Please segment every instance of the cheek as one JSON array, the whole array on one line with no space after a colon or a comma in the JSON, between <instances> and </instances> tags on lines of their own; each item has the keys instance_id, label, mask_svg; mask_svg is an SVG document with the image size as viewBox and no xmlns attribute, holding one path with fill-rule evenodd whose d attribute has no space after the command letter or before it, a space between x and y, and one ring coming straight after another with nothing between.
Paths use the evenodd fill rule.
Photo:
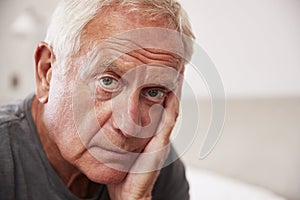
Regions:
<instances>
[{"instance_id":1,"label":"cheek","mask_svg":"<svg viewBox=\"0 0 300 200\"><path fill-rule=\"evenodd\" d=\"M103 102L96 100L90 100L82 101L83 98L81 98L80 103L73 106L74 112L74 116L73 116L75 128L78 135L81 141L82 141L85 146L89 146L88 145L91 140L99 131L110 118L111 114L111 107L109 103L110 102Z\"/></svg>"},{"instance_id":2,"label":"cheek","mask_svg":"<svg viewBox=\"0 0 300 200\"><path fill-rule=\"evenodd\" d=\"M67 160L71 162L83 151L84 151L84 147L80 138L78 134L78 130L75 123L72 107L72 102L71 98L60 98L56 100L49 101L45 107L45 118L47 118L46 122L48 123L47 126L49 130L49 135L55 144L58 148L62 156Z\"/></svg>"},{"instance_id":3,"label":"cheek","mask_svg":"<svg viewBox=\"0 0 300 200\"><path fill-rule=\"evenodd\" d=\"M72 99L67 97L61 96L63 97L57 97L55 93L50 93L49 95L49 99L47 103L44 108L45 108L44 113L48 129L53 134L59 134L64 131L63 130L69 129L74 126L72 107Z\"/></svg>"},{"instance_id":4,"label":"cheek","mask_svg":"<svg viewBox=\"0 0 300 200\"><path fill-rule=\"evenodd\" d=\"M94 103L93 111L96 117L97 121L97 122L100 128L102 128L105 123L111 118L113 110L112 109L111 102L109 101L101 102L103 101L95 100Z\"/></svg>"}]
</instances>

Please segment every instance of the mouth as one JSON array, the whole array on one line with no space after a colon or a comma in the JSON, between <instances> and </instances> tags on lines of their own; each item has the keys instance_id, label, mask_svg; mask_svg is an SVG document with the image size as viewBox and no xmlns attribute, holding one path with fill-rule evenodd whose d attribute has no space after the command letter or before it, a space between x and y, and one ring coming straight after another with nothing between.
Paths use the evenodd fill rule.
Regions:
<instances>
[{"instance_id":1,"label":"mouth","mask_svg":"<svg viewBox=\"0 0 300 200\"><path fill-rule=\"evenodd\" d=\"M88 150L95 149L103 150L104 151L114 153L114 154L125 155L132 152L124 150L117 148L111 148L100 146L94 145L90 147L89 146Z\"/></svg>"},{"instance_id":2,"label":"mouth","mask_svg":"<svg viewBox=\"0 0 300 200\"><path fill-rule=\"evenodd\" d=\"M95 148L98 148L105 151L113 153L122 155L131 154L136 154L141 152L141 148L133 148L133 150L128 150L122 149L117 146L112 145L114 146L113 147L102 145L90 145L92 146L88 147L88 150Z\"/></svg>"},{"instance_id":3,"label":"mouth","mask_svg":"<svg viewBox=\"0 0 300 200\"><path fill-rule=\"evenodd\" d=\"M138 153L131 152L119 149L106 148L99 146L94 145L89 148L88 147L88 152L96 159L101 163L105 165L110 168L120 171L128 172L135 161L139 155Z\"/></svg>"}]
</instances>

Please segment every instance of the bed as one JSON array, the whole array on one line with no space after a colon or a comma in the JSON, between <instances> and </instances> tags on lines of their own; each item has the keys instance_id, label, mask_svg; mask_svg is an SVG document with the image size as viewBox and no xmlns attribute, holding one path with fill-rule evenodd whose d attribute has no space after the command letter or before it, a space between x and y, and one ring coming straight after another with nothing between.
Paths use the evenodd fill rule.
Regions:
<instances>
[{"instance_id":1,"label":"bed","mask_svg":"<svg viewBox=\"0 0 300 200\"><path fill-rule=\"evenodd\" d=\"M228 177L223 176L213 172L204 170L189 166L187 166L187 178L190 184L190 194L191 200L285 200L285 198L279 196L264 188L248 184Z\"/></svg>"}]
</instances>

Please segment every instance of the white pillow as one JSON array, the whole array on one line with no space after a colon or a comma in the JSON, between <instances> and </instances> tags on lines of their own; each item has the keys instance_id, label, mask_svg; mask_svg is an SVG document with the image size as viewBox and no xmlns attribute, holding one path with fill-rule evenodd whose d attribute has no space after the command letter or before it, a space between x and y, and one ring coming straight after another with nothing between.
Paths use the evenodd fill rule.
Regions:
<instances>
[{"instance_id":1,"label":"white pillow","mask_svg":"<svg viewBox=\"0 0 300 200\"><path fill-rule=\"evenodd\" d=\"M211 172L199 169L192 167L188 166L186 167L187 173L187 178L189 182L190 186L190 194L191 200L285 200L285 198L276 195L270 191L260 187L251 185L234 179L219 175L216 173Z\"/></svg>"}]
</instances>

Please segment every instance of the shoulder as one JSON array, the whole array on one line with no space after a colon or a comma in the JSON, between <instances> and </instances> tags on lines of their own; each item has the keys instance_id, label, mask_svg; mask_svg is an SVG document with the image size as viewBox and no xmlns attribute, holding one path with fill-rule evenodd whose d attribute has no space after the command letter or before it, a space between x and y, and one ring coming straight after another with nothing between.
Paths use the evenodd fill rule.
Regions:
<instances>
[{"instance_id":1,"label":"shoulder","mask_svg":"<svg viewBox=\"0 0 300 200\"><path fill-rule=\"evenodd\" d=\"M28 123L29 115L31 115L30 106L34 95L29 95L28 97L23 100L19 100L5 105L0 105L0 137L4 137L4 133L6 132L11 133L15 135L21 131L23 133L22 129L27 128Z\"/></svg>"},{"instance_id":2,"label":"shoulder","mask_svg":"<svg viewBox=\"0 0 300 200\"><path fill-rule=\"evenodd\" d=\"M0 106L0 177L1 181L0 183L0 187L5 189L0 191L0 199L5 196L8 199L13 199L12 194L13 194L12 190L14 183L14 169L15 167L13 159L13 155L12 144L13 142L11 138L11 127L13 127L15 122L17 122L19 118L16 113L17 113L19 105L16 103L13 104L3 105Z\"/></svg>"},{"instance_id":3,"label":"shoulder","mask_svg":"<svg viewBox=\"0 0 300 200\"><path fill-rule=\"evenodd\" d=\"M19 107L20 102L17 102L13 103L4 105L0 105L0 125L1 127L6 125L6 124L10 122L18 119L19 118L18 113L19 109L20 111L20 105Z\"/></svg>"},{"instance_id":4,"label":"shoulder","mask_svg":"<svg viewBox=\"0 0 300 200\"><path fill-rule=\"evenodd\" d=\"M17 124L21 117L19 113L21 113L19 111L20 109L19 102L15 102L17 103L13 103L5 105L0 105L0 147L2 150L1 149L2 153L5 147L5 150L9 144L10 146L10 134L8 133L12 132L11 129L14 125L15 124Z\"/></svg>"},{"instance_id":5,"label":"shoulder","mask_svg":"<svg viewBox=\"0 0 300 200\"><path fill-rule=\"evenodd\" d=\"M2 159L4 155L4 151L6 155L10 148L12 143L11 138L11 133L16 131L13 130L16 125L20 123L20 119L24 116L22 116L22 112L20 112L20 102L17 102L5 105L0 105L0 154Z\"/></svg>"},{"instance_id":6,"label":"shoulder","mask_svg":"<svg viewBox=\"0 0 300 200\"><path fill-rule=\"evenodd\" d=\"M20 132L20 130L22 126L22 122L25 117L25 115L21 105L23 105L22 104L21 100L17 102L5 105L1 105L0 108L0 142L1 146L0 149L5 148L5 144L8 145L10 144L8 140L11 140L13 136Z\"/></svg>"},{"instance_id":7,"label":"shoulder","mask_svg":"<svg viewBox=\"0 0 300 200\"><path fill-rule=\"evenodd\" d=\"M16 139L18 135L23 132L23 127L25 115L24 113L22 101L18 101L13 103L5 105L1 105L0 108L0 149L1 153L0 154L3 159L4 154L7 154L12 146L16 143Z\"/></svg>"},{"instance_id":8,"label":"shoulder","mask_svg":"<svg viewBox=\"0 0 300 200\"><path fill-rule=\"evenodd\" d=\"M0 105L0 180L0 188L3 188L0 191L0 199L5 196L5 199L14 199L15 185L17 181L21 180L21 176L22 170L16 170L19 169L23 169L22 161L24 157L24 151L28 146L25 132L26 132L27 123L24 108L24 101L17 101L10 104ZM18 173L18 180L15 178Z\"/></svg>"}]
</instances>

